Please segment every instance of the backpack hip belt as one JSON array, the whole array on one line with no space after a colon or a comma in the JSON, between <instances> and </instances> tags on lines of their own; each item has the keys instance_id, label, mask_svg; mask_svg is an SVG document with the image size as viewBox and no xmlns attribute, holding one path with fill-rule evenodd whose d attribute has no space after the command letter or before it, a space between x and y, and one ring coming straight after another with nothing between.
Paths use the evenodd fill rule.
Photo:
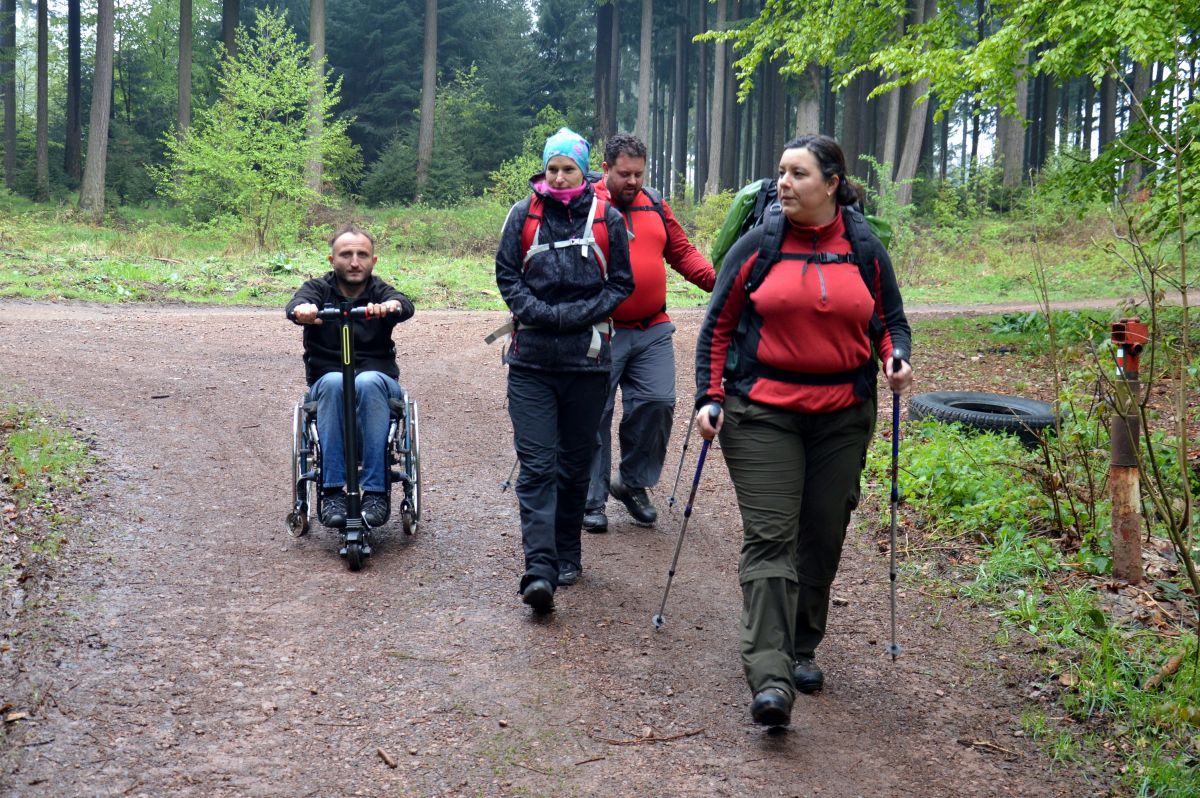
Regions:
<instances>
[{"instance_id":1,"label":"backpack hip belt","mask_svg":"<svg viewBox=\"0 0 1200 798\"><path fill-rule=\"evenodd\" d=\"M600 354L604 337L611 338L613 330L612 319L607 319L592 325L592 332L587 357L596 358ZM520 330L540 329L537 325L531 325L519 322L515 319L511 319L484 338L485 344L491 344L500 339L510 339L514 333Z\"/></svg>"}]
</instances>

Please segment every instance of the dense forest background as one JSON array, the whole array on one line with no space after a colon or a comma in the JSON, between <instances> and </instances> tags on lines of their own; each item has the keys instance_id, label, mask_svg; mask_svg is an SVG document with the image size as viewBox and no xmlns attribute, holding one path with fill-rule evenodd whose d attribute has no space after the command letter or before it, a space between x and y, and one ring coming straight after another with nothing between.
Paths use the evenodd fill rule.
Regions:
<instances>
[{"instance_id":1,"label":"dense forest background","mask_svg":"<svg viewBox=\"0 0 1200 798\"><path fill-rule=\"evenodd\" d=\"M522 170L544 131L565 123L598 142L618 130L637 132L650 144L649 182L677 200L698 200L773 171L781 143L798 131L822 131L841 140L855 174L902 205L927 200L949 185L1002 206L1029 177L1064 157L1077 165L1110 154L1103 173L1110 191L1123 184L1131 193L1155 158L1133 157L1117 143L1137 129L1149 100L1178 127L1194 106L1196 10L1177 3L1079 3L1065 10L1046 2L960 0L956 3L840 0L808 5L741 0L283 0L269 4L255 0L0 0L0 91L4 99L4 185L32 199L62 201L80 190L79 204L102 211L105 201L139 205L169 194L161 169L183 170L170 143L230 91L220 75L238 48L237 27L252 39L261 10L279 12L318 73L311 92L334 98L327 117L307 119L309 136L331 122L343 123L346 141L309 158L307 181L326 200L448 205L529 176Z\"/></svg>"}]
</instances>

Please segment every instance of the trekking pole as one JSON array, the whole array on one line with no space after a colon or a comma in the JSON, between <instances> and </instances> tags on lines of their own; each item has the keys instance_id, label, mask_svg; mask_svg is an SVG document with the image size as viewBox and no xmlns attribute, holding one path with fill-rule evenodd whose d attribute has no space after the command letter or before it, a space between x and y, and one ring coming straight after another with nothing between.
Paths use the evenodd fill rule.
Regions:
<instances>
[{"instance_id":1,"label":"trekking pole","mask_svg":"<svg viewBox=\"0 0 1200 798\"><path fill-rule=\"evenodd\" d=\"M672 492L668 501L668 508L673 507L676 499L676 495L690 439L690 435L692 430L695 419L695 414L689 414L690 417L683 443L683 447L674 483Z\"/></svg>"},{"instance_id":2,"label":"trekking pole","mask_svg":"<svg viewBox=\"0 0 1200 798\"><path fill-rule=\"evenodd\" d=\"M519 456L516 456L507 479L502 482L501 489L502 493L512 486L512 480L519 463Z\"/></svg>"},{"instance_id":3,"label":"trekking pole","mask_svg":"<svg viewBox=\"0 0 1200 798\"><path fill-rule=\"evenodd\" d=\"M891 517L890 540L890 566L889 570L890 588L890 623L891 631L890 644L887 650L894 662L903 649L896 641L896 594L897 578L896 555L897 518L899 500L898 481L898 464L900 429L900 395L893 391L892 426L892 452L890 510ZM894 375L900 370L904 353L898 350L893 350L892 366Z\"/></svg>"},{"instance_id":4,"label":"trekking pole","mask_svg":"<svg viewBox=\"0 0 1200 798\"><path fill-rule=\"evenodd\" d=\"M691 515L696 494L702 470L712 439L705 439L702 445L692 485L685 507L680 531L669 570L668 578L660 606L659 612L652 617L652 623L656 629L660 629L666 622L663 613L676 568L688 522ZM708 407L710 423L715 426L720 416L720 409L717 405L713 404Z\"/></svg>"}]
</instances>

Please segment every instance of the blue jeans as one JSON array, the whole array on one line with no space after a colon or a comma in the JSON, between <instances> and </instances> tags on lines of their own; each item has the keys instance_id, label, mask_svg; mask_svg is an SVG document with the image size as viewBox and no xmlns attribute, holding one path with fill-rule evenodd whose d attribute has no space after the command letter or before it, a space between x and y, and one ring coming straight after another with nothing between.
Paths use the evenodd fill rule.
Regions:
<instances>
[{"instance_id":1,"label":"blue jeans","mask_svg":"<svg viewBox=\"0 0 1200 798\"><path fill-rule=\"evenodd\" d=\"M356 375L355 381L357 418L360 462L362 467L360 490L383 493L386 489L386 442L390 417L389 398L401 399L401 390L397 381L380 372L366 371ZM343 444L343 414L342 373L330 371L318 379L310 388L311 397L317 401L317 425L322 454L322 481L325 488L343 487L346 483L345 456Z\"/></svg>"}]
</instances>

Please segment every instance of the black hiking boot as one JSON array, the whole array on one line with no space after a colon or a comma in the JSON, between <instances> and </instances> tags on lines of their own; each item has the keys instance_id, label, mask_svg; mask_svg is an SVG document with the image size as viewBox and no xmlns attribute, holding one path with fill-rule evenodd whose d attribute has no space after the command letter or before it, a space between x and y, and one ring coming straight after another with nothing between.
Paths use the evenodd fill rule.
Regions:
<instances>
[{"instance_id":1,"label":"black hiking boot","mask_svg":"<svg viewBox=\"0 0 1200 798\"><path fill-rule=\"evenodd\" d=\"M539 578L531 581L521 593L522 601L533 609L536 614L542 615L554 611L554 588L547 579Z\"/></svg>"},{"instance_id":2,"label":"black hiking boot","mask_svg":"<svg viewBox=\"0 0 1200 798\"><path fill-rule=\"evenodd\" d=\"M639 525L650 526L654 524L657 518L657 512L646 492L645 488L626 488L618 477L614 477L610 484L610 494L624 504L630 514Z\"/></svg>"},{"instance_id":3,"label":"black hiking boot","mask_svg":"<svg viewBox=\"0 0 1200 798\"><path fill-rule=\"evenodd\" d=\"M790 722L790 716L792 705L792 700L783 689L772 687L768 687L755 693L750 709L753 720L758 724L771 727L787 726Z\"/></svg>"},{"instance_id":4,"label":"black hiking boot","mask_svg":"<svg viewBox=\"0 0 1200 798\"><path fill-rule=\"evenodd\" d=\"M376 528L381 526L387 522L390 512L388 497L386 493L372 492L365 492L362 503L362 518L369 527Z\"/></svg>"},{"instance_id":5,"label":"black hiking boot","mask_svg":"<svg viewBox=\"0 0 1200 798\"><path fill-rule=\"evenodd\" d=\"M560 562L557 582L559 586L568 586L576 584L580 576L582 568L576 564L564 562Z\"/></svg>"},{"instance_id":6,"label":"black hiking boot","mask_svg":"<svg viewBox=\"0 0 1200 798\"><path fill-rule=\"evenodd\" d=\"M324 493L321 500L320 513L320 521L324 526L334 528L342 528L346 526L347 512L347 496L341 488L336 488Z\"/></svg>"},{"instance_id":7,"label":"black hiking boot","mask_svg":"<svg viewBox=\"0 0 1200 798\"><path fill-rule=\"evenodd\" d=\"M608 521L604 507L590 509L586 511L582 521L582 527L584 531L597 534L607 532L608 526Z\"/></svg>"},{"instance_id":8,"label":"black hiking boot","mask_svg":"<svg viewBox=\"0 0 1200 798\"><path fill-rule=\"evenodd\" d=\"M809 656L800 656L793 665L792 671L793 683L797 690L806 694L813 694L823 689L824 681L824 674L820 667L815 664L813 657Z\"/></svg>"}]
</instances>

